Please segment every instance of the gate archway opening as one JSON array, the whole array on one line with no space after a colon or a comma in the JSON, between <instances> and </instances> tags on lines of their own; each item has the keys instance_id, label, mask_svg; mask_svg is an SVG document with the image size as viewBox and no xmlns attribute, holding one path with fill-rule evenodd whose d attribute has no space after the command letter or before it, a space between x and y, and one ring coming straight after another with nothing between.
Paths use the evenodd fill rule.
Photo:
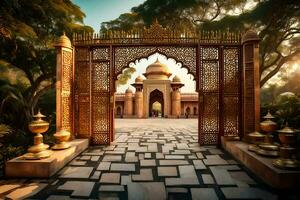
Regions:
<instances>
[{"instance_id":1,"label":"gate archway opening","mask_svg":"<svg viewBox=\"0 0 300 200\"><path fill-rule=\"evenodd\" d=\"M161 103L157 101L153 103L151 107L151 110L150 117L159 117L159 118L163 117L163 114L162 103Z\"/></svg>"},{"instance_id":2,"label":"gate archway opening","mask_svg":"<svg viewBox=\"0 0 300 200\"><path fill-rule=\"evenodd\" d=\"M122 82L124 85L118 84L117 91L115 95L116 101L116 107L124 105L126 111L126 107L130 107L130 114L127 118L148 118L151 114L150 92L157 89L163 93L164 101L163 116L166 118L183 118L184 116L182 108L189 105L198 107L197 103L198 95L195 88L196 82L193 75L188 73L188 69L182 66L181 62L160 53L154 53L147 57L140 58L130 63L128 67L122 70L122 74L118 75L118 83ZM132 98L125 98L129 96L126 92L129 86L132 90ZM129 77L127 71L131 71L130 78L124 83L124 77Z\"/></svg>"},{"instance_id":3,"label":"gate archway opening","mask_svg":"<svg viewBox=\"0 0 300 200\"><path fill-rule=\"evenodd\" d=\"M149 106L149 117L164 117L164 100L163 93L157 89L155 89L150 93Z\"/></svg>"},{"instance_id":4,"label":"gate archway opening","mask_svg":"<svg viewBox=\"0 0 300 200\"><path fill-rule=\"evenodd\" d=\"M122 110L121 106L118 106L116 110L116 116L122 117Z\"/></svg>"},{"instance_id":5,"label":"gate archway opening","mask_svg":"<svg viewBox=\"0 0 300 200\"><path fill-rule=\"evenodd\" d=\"M186 118L187 118L191 115L191 111L190 107L187 107L185 111Z\"/></svg>"},{"instance_id":6,"label":"gate archway opening","mask_svg":"<svg viewBox=\"0 0 300 200\"><path fill-rule=\"evenodd\" d=\"M235 137L241 137L245 134L257 130L259 126L259 65L258 46L259 38L255 32L249 31L241 37L241 33L197 31L182 33L172 29L163 27L156 22L148 28L138 31L105 33L99 36L88 33L73 36L73 45L66 36L62 36L56 44L57 54L57 130L63 129L71 132L74 137L89 138L92 144L108 144L114 139L114 94L116 90L115 82L118 74L135 60L158 52L169 57L181 62L195 78L199 104L198 117L199 121L198 132L199 144L221 144L220 136Z\"/></svg>"}]
</instances>

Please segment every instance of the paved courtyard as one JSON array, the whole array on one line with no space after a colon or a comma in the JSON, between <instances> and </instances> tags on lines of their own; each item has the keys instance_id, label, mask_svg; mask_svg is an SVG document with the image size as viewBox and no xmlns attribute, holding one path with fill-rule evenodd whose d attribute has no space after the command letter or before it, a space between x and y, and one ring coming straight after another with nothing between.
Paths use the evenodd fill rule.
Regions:
<instances>
[{"instance_id":1,"label":"paved courtyard","mask_svg":"<svg viewBox=\"0 0 300 200\"><path fill-rule=\"evenodd\" d=\"M176 199L180 200L189 199L197 200L232 199L277 199L276 195L258 180L241 165L225 152L213 146L199 146L197 142L197 119L116 119L116 140L109 146L95 146L88 149L72 161L56 175L50 179L42 180L38 179L6 180L0 181L0 198L17 199L23 198L57 200L64 199L105 199L113 200L117 199L144 200Z\"/></svg>"}]
</instances>

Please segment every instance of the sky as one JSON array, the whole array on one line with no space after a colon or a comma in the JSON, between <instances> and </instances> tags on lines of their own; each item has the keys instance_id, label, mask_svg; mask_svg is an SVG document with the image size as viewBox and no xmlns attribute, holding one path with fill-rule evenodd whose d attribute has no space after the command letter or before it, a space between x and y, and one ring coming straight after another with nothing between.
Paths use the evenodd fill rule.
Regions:
<instances>
[{"instance_id":1,"label":"sky","mask_svg":"<svg viewBox=\"0 0 300 200\"><path fill-rule=\"evenodd\" d=\"M81 10L86 14L86 18L84 19L84 23L89 26L94 27L93 28L95 32L99 32L100 28L102 22L106 22L112 20L116 18L121 14L126 12L130 12L131 8L139 5L145 1L146 0L72 0L76 5L80 6Z\"/></svg>"}]
</instances>

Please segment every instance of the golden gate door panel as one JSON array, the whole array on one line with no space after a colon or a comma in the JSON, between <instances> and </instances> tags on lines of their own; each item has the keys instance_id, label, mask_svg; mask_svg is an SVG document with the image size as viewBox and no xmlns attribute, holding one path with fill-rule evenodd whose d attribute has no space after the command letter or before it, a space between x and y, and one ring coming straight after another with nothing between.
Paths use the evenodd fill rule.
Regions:
<instances>
[{"instance_id":1,"label":"golden gate door panel","mask_svg":"<svg viewBox=\"0 0 300 200\"><path fill-rule=\"evenodd\" d=\"M75 100L75 131L77 138L90 138L90 120L91 122L90 115L91 114L90 107L90 81L91 83L90 76L90 61L89 50L87 47L75 48Z\"/></svg>"},{"instance_id":2,"label":"golden gate door panel","mask_svg":"<svg viewBox=\"0 0 300 200\"><path fill-rule=\"evenodd\" d=\"M236 46L221 46L220 45L213 47L200 47L199 91L199 106L200 110L199 115L199 144L221 144L221 136L238 137L241 133L241 119L242 115L241 90L241 76L240 47Z\"/></svg>"},{"instance_id":3,"label":"golden gate door panel","mask_svg":"<svg viewBox=\"0 0 300 200\"><path fill-rule=\"evenodd\" d=\"M200 144L218 144L218 137L220 130L220 83L220 76L219 53L219 47L200 47L200 51L199 89L199 94L200 98L199 105L200 110L199 115L199 137L198 139Z\"/></svg>"},{"instance_id":4,"label":"golden gate door panel","mask_svg":"<svg viewBox=\"0 0 300 200\"><path fill-rule=\"evenodd\" d=\"M223 121L224 129L222 135L232 137L239 137L241 133L242 104L241 103L241 76L242 72L241 68L240 49L239 47L224 47L223 52L223 91L223 111L222 109L223 117Z\"/></svg>"},{"instance_id":5,"label":"golden gate door panel","mask_svg":"<svg viewBox=\"0 0 300 200\"><path fill-rule=\"evenodd\" d=\"M91 106L91 142L94 144L109 144L111 140L110 132L112 128L111 112L110 103L110 87L111 89L110 82L110 54L109 56L110 48L106 47L91 48L91 101L92 99Z\"/></svg>"},{"instance_id":6,"label":"golden gate door panel","mask_svg":"<svg viewBox=\"0 0 300 200\"><path fill-rule=\"evenodd\" d=\"M110 100L111 93L110 64L110 47L103 47L89 48L91 47L82 48L78 47L75 52L76 54L75 66L76 72L75 107L76 114L75 118L76 130L77 136L83 138L90 138L92 144L109 144L112 136L110 133L112 130L111 123L112 125L112 110Z\"/></svg>"}]
</instances>

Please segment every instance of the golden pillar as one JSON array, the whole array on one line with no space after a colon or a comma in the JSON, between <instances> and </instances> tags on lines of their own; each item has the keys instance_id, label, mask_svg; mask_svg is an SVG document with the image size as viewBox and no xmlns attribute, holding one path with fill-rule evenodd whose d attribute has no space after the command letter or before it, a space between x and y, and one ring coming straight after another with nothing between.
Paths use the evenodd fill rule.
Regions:
<instances>
[{"instance_id":1,"label":"golden pillar","mask_svg":"<svg viewBox=\"0 0 300 200\"><path fill-rule=\"evenodd\" d=\"M56 76L56 131L58 132L64 130L69 132L73 135L73 104L72 106L73 98L73 83L74 79L73 56L73 50L71 42L69 38L64 34L63 34L54 45L56 47L57 53Z\"/></svg>"}]
</instances>

